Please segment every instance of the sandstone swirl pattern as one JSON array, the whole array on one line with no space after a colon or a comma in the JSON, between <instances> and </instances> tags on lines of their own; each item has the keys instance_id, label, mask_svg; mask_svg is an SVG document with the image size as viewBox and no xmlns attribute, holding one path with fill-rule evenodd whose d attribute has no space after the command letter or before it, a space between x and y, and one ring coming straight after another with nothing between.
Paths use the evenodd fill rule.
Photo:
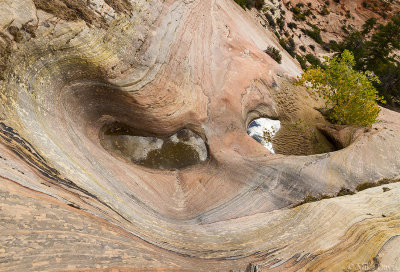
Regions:
<instances>
[{"instance_id":1,"label":"sandstone swirl pattern","mask_svg":"<svg viewBox=\"0 0 400 272\"><path fill-rule=\"evenodd\" d=\"M384 192L380 186L354 195L321 201L292 208L307 195L334 194L344 187L353 190L360 183L385 178L394 179L400 176L400 115L384 109L378 123L368 131L352 131L350 145L338 151L322 153L324 147L331 151L332 145L317 127L329 125L315 108L322 102L307 97L307 91L290 83L301 70L286 53L280 66L262 51L269 45L279 47L273 35L254 23L251 18L231 0L139 1L17 0L0 2L1 44L2 48L0 126L0 271L100 271L113 268L117 271L216 271L243 270L251 263L263 271L337 271L357 269L357 265L367 263L371 266L400 266L395 249L399 247L400 221L400 186L395 183L385 186L392 190ZM204 163L174 171L150 169L129 162L107 151L101 143L102 128L117 121L138 130L166 137L186 128L199 135L208 146L208 160ZM282 132L276 143L280 155L272 155L246 134L247 125L254 119L263 116L282 120Z\"/></svg>"}]
</instances>

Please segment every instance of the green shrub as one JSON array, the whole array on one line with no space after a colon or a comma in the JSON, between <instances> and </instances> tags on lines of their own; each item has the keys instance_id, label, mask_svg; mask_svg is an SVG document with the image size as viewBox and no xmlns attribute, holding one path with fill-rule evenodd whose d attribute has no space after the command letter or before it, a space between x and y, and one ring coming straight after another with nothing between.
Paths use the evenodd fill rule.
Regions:
<instances>
[{"instance_id":1,"label":"green shrub","mask_svg":"<svg viewBox=\"0 0 400 272\"><path fill-rule=\"evenodd\" d=\"M321 32L319 28L316 26L312 25L312 30L308 29L306 29L304 30L305 34L312 38L313 40L319 44L323 44L323 40L320 33Z\"/></svg>"},{"instance_id":2,"label":"green shrub","mask_svg":"<svg viewBox=\"0 0 400 272\"><path fill-rule=\"evenodd\" d=\"M320 11L321 15L325 16L329 14L330 13L326 5L325 5L321 11L321 13Z\"/></svg>"},{"instance_id":3,"label":"green shrub","mask_svg":"<svg viewBox=\"0 0 400 272\"><path fill-rule=\"evenodd\" d=\"M264 52L266 53L278 63L281 64L282 56L279 50L272 46L269 46Z\"/></svg>"},{"instance_id":4,"label":"green shrub","mask_svg":"<svg viewBox=\"0 0 400 272\"><path fill-rule=\"evenodd\" d=\"M303 14L305 15L303 16L308 16L312 15L312 11L309 9L307 9Z\"/></svg>"},{"instance_id":5,"label":"green shrub","mask_svg":"<svg viewBox=\"0 0 400 272\"><path fill-rule=\"evenodd\" d=\"M296 53L296 58L300 65L303 70L307 70L308 67L306 63L308 61L305 58L297 54Z\"/></svg>"},{"instance_id":6,"label":"green shrub","mask_svg":"<svg viewBox=\"0 0 400 272\"><path fill-rule=\"evenodd\" d=\"M270 11L272 15L275 15L275 9L273 8L271 8Z\"/></svg>"},{"instance_id":7,"label":"green shrub","mask_svg":"<svg viewBox=\"0 0 400 272\"><path fill-rule=\"evenodd\" d=\"M376 24L377 23L377 19L372 17L373 18L369 18L363 25L362 27L363 31L362 29L362 34L367 35L365 34L369 34Z\"/></svg>"},{"instance_id":8,"label":"green shrub","mask_svg":"<svg viewBox=\"0 0 400 272\"><path fill-rule=\"evenodd\" d=\"M283 29L285 25L285 22L283 17L279 17L277 20L277 24L280 30L284 30Z\"/></svg>"},{"instance_id":9,"label":"green shrub","mask_svg":"<svg viewBox=\"0 0 400 272\"><path fill-rule=\"evenodd\" d=\"M297 24L293 22L291 22L286 25L291 29L297 29Z\"/></svg>"},{"instance_id":10,"label":"green shrub","mask_svg":"<svg viewBox=\"0 0 400 272\"><path fill-rule=\"evenodd\" d=\"M375 122L380 110L377 101L383 101L374 87L372 82L379 82L378 78L366 72L364 73L353 70L355 63L353 54L349 51L345 50L340 57L336 56L330 60L327 57L323 68L319 67L311 69L304 73L298 79L297 85L310 84L313 89L322 97L326 99L326 106L329 110L327 116L333 123L345 125L353 125L370 126Z\"/></svg>"},{"instance_id":11,"label":"green shrub","mask_svg":"<svg viewBox=\"0 0 400 272\"><path fill-rule=\"evenodd\" d=\"M380 25L376 28L377 22L375 18L368 19L362 27L361 31L351 31L344 40L338 44L338 47L334 49L338 52L342 52L346 49L353 52L355 57L356 63L355 69L366 72L368 70L373 71L379 78L381 83L374 83L380 94L385 97L392 109L398 110L400 107L400 61L397 53L400 48L400 17L400 13L392 18L386 25ZM375 27L377 31L371 36L369 35Z\"/></svg>"},{"instance_id":12,"label":"green shrub","mask_svg":"<svg viewBox=\"0 0 400 272\"><path fill-rule=\"evenodd\" d=\"M345 32L343 33L349 34L349 32L346 27L346 25L342 25L341 29Z\"/></svg>"},{"instance_id":13,"label":"green shrub","mask_svg":"<svg viewBox=\"0 0 400 272\"><path fill-rule=\"evenodd\" d=\"M273 18L269 13L266 13L264 14L271 28L275 28L276 26L275 20Z\"/></svg>"},{"instance_id":14,"label":"green shrub","mask_svg":"<svg viewBox=\"0 0 400 272\"><path fill-rule=\"evenodd\" d=\"M255 0L254 3L255 8L259 10L262 8L265 3L264 4L264 0Z\"/></svg>"},{"instance_id":15,"label":"green shrub","mask_svg":"<svg viewBox=\"0 0 400 272\"><path fill-rule=\"evenodd\" d=\"M260 10L262 8L265 3L264 4L264 0L235 0L235 2L241 6L244 10L246 7L250 7L254 6L256 9Z\"/></svg>"},{"instance_id":16,"label":"green shrub","mask_svg":"<svg viewBox=\"0 0 400 272\"><path fill-rule=\"evenodd\" d=\"M329 43L330 50L331 49L334 51L338 51L339 49L339 43L338 45L337 41L334 40L330 40Z\"/></svg>"},{"instance_id":17,"label":"green shrub","mask_svg":"<svg viewBox=\"0 0 400 272\"><path fill-rule=\"evenodd\" d=\"M301 7L295 6L297 7L293 7L290 9L293 13L293 16L294 20L299 21L305 21L306 19L306 17L302 12L300 8Z\"/></svg>"},{"instance_id":18,"label":"green shrub","mask_svg":"<svg viewBox=\"0 0 400 272\"><path fill-rule=\"evenodd\" d=\"M308 62L314 67L321 67L322 65L321 61L316 57L312 54L307 54L305 57Z\"/></svg>"},{"instance_id":19,"label":"green shrub","mask_svg":"<svg viewBox=\"0 0 400 272\"><path fill-rule=\"evenodd\" d=\"M293 57L295 57L296 44L295 43L293 38L289 38L288 40L283 39L279 39L279 42L282 47Z\"/></svg>"},{"instance_id":20,"label":"green shrub","mask_svg":"<svg viewBox=\"0 0 400 272\"><path fill-rule=\"evenodd\" d=\"M234 1L244 9L246 8L247 4L247 0L236 0Z\"/></svg>"}]
</instances>

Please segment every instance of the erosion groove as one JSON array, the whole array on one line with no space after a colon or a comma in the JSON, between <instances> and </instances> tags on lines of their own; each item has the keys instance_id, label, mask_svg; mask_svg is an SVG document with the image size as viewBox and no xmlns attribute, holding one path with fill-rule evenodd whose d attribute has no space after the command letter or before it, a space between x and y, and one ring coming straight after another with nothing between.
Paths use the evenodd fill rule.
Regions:
<instances>
[{"instance_id":1,"label":"erosion groove","mask_svg":"<svg viewBox=\"0 0 400 272\"><path fill-rule=\"evenodd\" d=\"M280 48L274 35L254 22L250 15L232 0L154 1L109 0L81 1L8 0L0 2L0 52L0 62L0 271L254 271L354 271L361 263L397 266L395 255L400 231L399 217L400 183L378 184L380 180L397 180L400 175L400 115L382 108L378 122L370 129L331 126L317 109L323 106L323 101L309 96L306 89L292 84L301 69L288 54L282 52L282 65L263 52L269 46ZM282 121L282 127L273 140L278 154L272 154L245 133L250 121L260 117L267 117ZM310 203L301 202L308 196L335 195L343 188L353 191L367 181L376 186L354 194L323 199ZM104 143L104 129L113 124L123 124L140 134L113 134L107 147ZM130 156L139 149L121 149L118 145L135 143L144 150L133 161ZM164 149L152 149L160 139L168 143ZM150 156L152 168L142 163L143 154ZM166 167L158 161L160 157L167 161ZM170 164L171 155L180 163Z\"/></svg>"}]
</instances>

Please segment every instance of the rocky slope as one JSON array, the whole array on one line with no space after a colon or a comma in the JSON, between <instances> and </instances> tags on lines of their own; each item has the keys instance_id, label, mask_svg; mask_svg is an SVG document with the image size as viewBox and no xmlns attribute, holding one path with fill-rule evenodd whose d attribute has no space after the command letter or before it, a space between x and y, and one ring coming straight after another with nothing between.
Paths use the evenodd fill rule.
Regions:
<instances>
[{"instance_id":1,"label":"rocky slope","mask_svg":"<svg viewBox=\"0 0 400 272\"><path fill-rule=\"evenodd\" d=\"M303 58L308 54L321 58L333 52L331 42L341 42L350 32L362 30L362 26L368 19L373 18L377 20L377 25L387 23L391 17L400 12L400 1L366 0L355 0L357 1L346 0L313 1L301 0L284 1L273 0L271 1L265 1L264 5L258 9L250 8L248 11L261 25L271 31L275 32L284 48L280 48L284 50L285 46ZM290 47L290 38L293 38L293 48Z\"/></svg>"},{"instance_id":2,"label":"rocky slope","mask_svg":"<svg viewBox=\"0 0 400 272\"><path fill-rule=\"evenodd\" d=\"M246 269L266 271L357 271L361 264L371 268L398 267L399 223L400 184L395 183L400 177L400 114L383 109L378 122L371 129L332 127L317 109L324 103L310 96L306 89L291 85L301 69L289 54L284 53L281 65L263 52L268 46L278 46L275 35L255 22L252 16L230 0L152 1L7 0L0 3L1 48L0 163L0 271L242 271ZM128 130L136 144L147 143L143 148L149 155L160 139L169 139L170 146L156 150L165 159L181 155L181 143L195 141L198 146L207 145L207 161L174 170L155 169L136 164L127 157L120 139L105 147L106 132L111 126L117 135ZM252 120L262 116L280 120L283 126L274 140L279 154L273 155L246 134L246 128ZM355 194L337 197L298 206L303 200L348 194L366 181L384 184Z\"/></svg>"}]
</instances>

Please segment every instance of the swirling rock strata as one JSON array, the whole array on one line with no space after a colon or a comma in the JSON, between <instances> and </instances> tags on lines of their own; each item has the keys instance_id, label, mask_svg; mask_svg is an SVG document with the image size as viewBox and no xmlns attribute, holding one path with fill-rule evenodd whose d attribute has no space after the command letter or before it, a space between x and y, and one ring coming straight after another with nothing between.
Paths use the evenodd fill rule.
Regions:
<instances>
[{"instance_id":1,"label":"swirling rock strata","mask_svg":"<svg viewBox=\"0 0 400 272\"><path fill-rule=\"evenodd\" d=\"M399 265L389 249L398 243L396 236L400 231L398 206L400 186L396 183L385 185L390 191L377 187L349 196L334 198L294 207L308 195L335 194L343 187L352 190L362 182L398 178L400 174L400 114L383 109L378 122L369 130L360 129L353 133L351 144L341 150L316 155L333 144L317 128L330 126L317 109L323 102L308 97L307 90L292 85L293 79L301 71L288 54L284 54L281 66L262 51L270 45L279 47L274 36L255 24L250 16L231 0L173 1L41 1L21 0L0 2L0 10L8 15L1 18L1 48L5 53L1 58L0 193L0 267L2 271L80 271L86 269L98 271L112 269L123 271L217 271L244 270L249 263L263 271L308 271L354 269L360 264ZM172 171L147 168L128 161L106 149L102 143L103 128L115 123L120 123L156 137L165 138L185 129L198 135L207 147L207 161ZM276 139L280 155L273 155L246 134L246 129L251 120L263 116L281 120L283 129Z\"/></svg>"}]
</instances>

